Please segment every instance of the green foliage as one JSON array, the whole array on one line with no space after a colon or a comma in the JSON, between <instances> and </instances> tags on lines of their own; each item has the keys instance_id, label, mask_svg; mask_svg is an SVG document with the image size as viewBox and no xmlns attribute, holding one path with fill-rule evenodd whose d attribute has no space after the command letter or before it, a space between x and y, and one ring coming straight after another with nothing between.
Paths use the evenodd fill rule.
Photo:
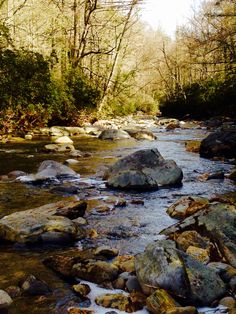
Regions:
<instances>
[{"instance_id":1,"label":"green foliage","mask_svg":"<svg viewBox=\"0 0 236 314\"><path fill-rule=\"evenodd\" d=\"M44 59L41 54L27 51L20 51L4 50L0 49L0 56L0 109L8 107L14 107L18 105L35 104L41 103L44 104L48 103L50 92L50 75L48 63Z\"/></svg>"},{"instance_id":2,"label":"green foliage","mask_svg":"<svg viewBox=\"0 0 236 314\"><path fill-rule=\"evenodd\" d=\"M50 102L53 110L52 114L52 118L49 124L64 125L77 125L81 119L81 115L84 115L85 111L89 116L94 109L95 109L100 98L101 93L98 87L97 87L90 82L88 78L81 74L79 71L72 70L67 73L60 79L52 78L52 86Z\"/></svg>"},{"instance_id":3,"label":"green foliage","mask_svg":"<svg viewBox=\"0 0 236 314\"><path fill-rule=\"evenodd\" d=\"M145 94L139 93L140 94L130 95L121 94L119 97L111 98L108 104L105 109L108 115L115 116L123 116L131 114L135 114L136 112L140 111L146 114L155 115L159 112L159 106L158 101L156 101L150 96Z\"/></svg>"},{"instance_id":4,"label":"green foliage","mask_svg":"<svg viewBox=\"0 0 236 314\"><path fill-rule=\"evenodd\" d=\"M19 50L15 51L7 49L0 49L0 106L1 116L7 119L0 119L0 125L7 133L12 130L16 132L29 129L33 127L56 124L72 125L77 124L80 118L80 111L84 111L89 112L95 108L100 97L100 92L99 88L95 86L84 76L77 71L70 71L61 78L55 78L51 75L48 61L44 59L41 54L28 51Z\"/></svg>"},{"instance_id":5,"label":"green foliage","mask_svg":"<svg viewBox=\"0 0 236 314\"><path fill-rule=\"evenodd\" d=\"M71 97L73 97L73 100L75 108L79 109L88 108L92 109L96 108L98 102L101 96L101 92L98 86L95 86L92 81L91 81L79 71L73 70L66 75L66 84L68 88L68 92Z\"/></svg>"},{"instance_id":6,"label":"green foliage","mask_svg":"<svg viewBox=\"0 0 236 314\"><path fill-rule=\"evenodd\" d=\"M163 115L181 118L187 115L193 118L200 118L198 119L207 118L217 115L229 115L231 116L236 114L235 105L236 107L236 83L235 76L232 76L223 81L215 79L208 80L190 85L185 86L183 91L181 93L173 95L171 98L166 99L162 99L160 109Z\"/></svg>"}]
</instances>

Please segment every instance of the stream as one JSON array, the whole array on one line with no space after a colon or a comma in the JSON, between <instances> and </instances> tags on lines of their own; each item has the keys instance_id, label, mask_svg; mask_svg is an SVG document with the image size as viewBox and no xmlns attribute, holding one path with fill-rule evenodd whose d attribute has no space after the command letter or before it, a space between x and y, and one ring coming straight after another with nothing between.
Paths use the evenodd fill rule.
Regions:
<instances>
[{"instance_id":1,"label":"stream","mask_svg":"<svg viewBox=\"0 0 236 314\"><path fill-rule=\"evenodd\" d=\"M74 250L102 245L108 245L119 249L120 254L135 254L143 251L147 244L157 239L161 230L176 222L166 214L167 207L180 197L187 195L196 195L206 197L235 192L235 184L229 180L211 180L203 182L198 180L199 176L205 173L213 173L221 170L228 174L234 166L228 162L216 161L200 158L198 154L185 151L185 144L187 140L198 140L206 137L208 131L201 129L178 129L171 131L152 129L157 137L157 141L137 141L133 139L116 141L102 141L95 137L81 137L73 138L75 148L81 151L91 153L91 157L83 157L79 159L79 163L71 167L81 175L78 180L57 183L53 186L35 186L14 181L10 182L0 181L0 218L11 213L36 207L68 198L85 199L88 203L88 209L85 217L90 227L97 230L98 237L79 241L72 246L56 246L50 245L42 247L38 246L12 245L0 243L0 290L14 284L25 273L31 273L48 283L53 291L51 297L18 297L9 310L9 314L43 314L52 313L55 308L73 296L69 283L67 283L42 264L42 260L53 253L67 252L73 254ZM182 186L144 193L116 191L107 188L101 178L100 174L104 167L133 152L144 148L157 148L165 159L173 159L182 168L184 175ZM0 176L14 170L20 170L30 173L36 172L39 165L43 160L50 159L63 162L68 158L65 154L50 154L40 153L41 149L45 144L50 142L48 138L40 138L40 139L22 143L14 143L0 144ZM110 205L113 198L125 199L127 206L114 208ZM78 188L78 193L72 196L62 191L61 186L65 187L72 186ZM111 206L110 211L99 212L95 209L101 206ZM138 204L140 200L145 204Z\"/></svg>"}]
</instances>

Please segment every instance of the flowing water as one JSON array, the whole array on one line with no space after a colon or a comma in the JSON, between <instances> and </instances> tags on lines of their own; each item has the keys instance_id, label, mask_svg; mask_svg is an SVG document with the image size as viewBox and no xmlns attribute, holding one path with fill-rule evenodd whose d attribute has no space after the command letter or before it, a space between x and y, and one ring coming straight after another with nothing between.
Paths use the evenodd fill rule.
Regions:
<instances>
[{"instance_id":1,"label":"flowing water","mask_svg":"<svg viewBox=\"0 0 236 314\"><path fill-rule=\"evenodd\" d=\"M42 314L51 313L56 304L62 304L71 297L72 293L68 285L50 270L43 266L41 261L49 255L55 252L72 252L77 249L106 244L119 249L121 254L129 253L133 254L143 251L146 245L159 237L159 232L164 228L176 222L164 213L167 207L181 196L188 195L196 195L210 197L214 195L235 192L235 185L229 180L211 180L204 182L198 181L200 174L216 172L222 170L227 173L233 168L232 164L226 162L209 160L200 158L198 154L187 152L184 145L187 140L200 139L206 136L206 130L195 129L185 130L181 129L173 131L153 130L159 138L154 142L146 141L124 140L113 142L100 140L96 138L88 137L74 138L74 144L76 148L84 152L89 152L93 156L80 158L78 164L72 167L81 175L80 179L69 182L64 182L63 186L71 185L78 188L78 192L74 197L87 200L89 205L86 217L91 228L97 229L98 234L97 238L77 242L73 247L28 247L20 245L7 245L0 242L0 289L17 283L18 278L24 273L31 273L48 283L54 291L50 298L38 297L21 297L16 300L10 310L9 314L34 313ZM114 191L107 188L99 175L102 169L116 160L132 152L144 148L157 148L165 159L174 159L184 172L183 186L176 188L160 189L156 191L143 193ZM71 197L58 188L62 183L57 183L57 194L51 186L38 187L14 181L6 182L2 180L0 184L0 218L10 213L36 207ZM40 153L41 148L50 140L46 138L27 143L15 144L1 144L0 149L0 176L14 170L20 170L30 173L36 172L39 165L43 160L50 159L63 162L69 157L62 154L50 154ZM125 199L128 206L113 208L110 202L115 197ZM100 205L111 206L111 211L100 213L95 210ZM133 203L138 200L142 200L144 205Z\"/></svg>"}]
</instances>

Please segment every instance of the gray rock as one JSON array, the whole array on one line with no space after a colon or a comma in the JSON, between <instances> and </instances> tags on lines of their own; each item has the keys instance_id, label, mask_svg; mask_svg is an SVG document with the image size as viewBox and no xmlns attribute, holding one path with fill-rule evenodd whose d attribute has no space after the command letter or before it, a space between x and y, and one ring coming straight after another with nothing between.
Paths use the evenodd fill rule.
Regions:
<instances>
[{"instance_id":1,"label":"gray rock","mask_svg":"<svg viewBox=\"0 0 236 314\"><path fill-rule=\"evenodd\" d=\"M208 158L217 157L235 158L236 156L236 128L232 129L219 131L214 132L209 135L201 142L200 151L200 156Z\"/></svg>"},{"instance_id":2,"label":"gray rock","mask_svg":"<svg viewBox=\"0 0 236 314\"><path fill-rule=\"evenodd\" d=\"M9 307L11 305L13 301L9 295L4 290L0 290L0 309L5 309Z\"/></svg>"},{"instance_id":3,"label":"gray rock","mask_svg":"<svg viewBox=\"0 0 236 314\"><path fill-rule=\"evenodd\" d=\"M113 140L126 139L130 138L130 136L126 131L113 129L106 129L108 130L103 130L99 136L99 139L106 140Z\"/></svg>"},{"instance_id":4,"label":"gray rock","mask_svg":"<svg viewBox=\"0 0 236 314\"><path fill-rule=\"evenodd\" d=\"M201 263L185 253L177 250L173 241L169 240L161 240L147 246L144 253L136 256L135 261L135 266L138 279L144 292L150 292L150 287L154 288L154 287L166 290L174 296L185 299L197 305L209 305L215 300L224 295L226 291L225 285L216 272Z\"/></svg>"},{"instance_id":5,"label":"gray rock","mask_svg":"<svg viewBox=\"0 0 236 314\"><path fill-rule=\"evenodd\" d=\"M87 126L83 128L85 129L84 130L85 134L91 135L93 136L97 136L101 133L101 129L99 127L93 126Z\"/></svg>"},{"instance_id":6,"label":"gray rock","mask_svg":"<svg viewBox=\"0 0 236 314\"><path fill-rule=\"evenodd\" d=\"M49 129L49 134L52 136L59 136L57 137L64 136L68 136L69 134L70 133L66 130L65 129L62 125L62 127L60 126L54 126Z\"/></svg>"},{"instance_id":7,"label":"gray rock","mask_svg":"<svg viewBox=\"0 0 236 314\"><path fill-rule=\"evenodd\" d=\"M126 284L126 288L127 288L129 292L135 291L140 292L142 292L142 290L138 280L136 276L130 276L127 281Z\"/></svg>"},{"instance_id":8,"label":"gray rock","mask_svg":"<svg viewBox=\"0 0 236 314\"><path fill-rule=\"evenodd\" d=\"M3 217L0 221L0 238L13 242L25 243L26 242L45 241L44 234L55 232L59 237L64 236L71 240L76 237L78 232L77 225L67 218L59 216L55 216L56 212L60 209L77 207L80 202L76 201L62 201L55 203L46 205L36 208L24 211L16 212L10 215Z\"/></svg>"},{"instance_id":9,"label":"gray rock","mask_svg":"<svg viewBox=\"0 0 236 314\"><path fill-rule=\"evenodd\" d=\"M158 189L158 186L164 186L180 184L183 177L182 171L176 164L173 160L165 160L158 151L157 149L148 149L144 150L141 150L119 160L113 165L109 167L103 179L107 179L107 185L114 188L127 189L147 190Z\"/></svg>"},{"instance_id":10,"label":"gray rock","mask_svg":"<svg viewBox=\"0 0 236 314\"><path fill-rule=\"evenodd\" d=\"M30 182L40 182L56 178L68 176L79 176L76 172L67 166L55 161L51 160L46 160L41 163L41 164L38 169L38 171L36 174L32 174L28 176L20 178L24 180Z\"/></svg>"},{"instance_id":11,"label":"gray rock","mask_svg":"<svg viewBox=\"0 0 236 314\"><path fill-rule=\"evenodd\" d=\"M233 278L236 276L236 268L233 267L225 263L219 262L212 262L208 264L208 268L209 267L213 269L217 272L224 282L228 283Z\"/></svg>"},{"instance_id":12,"label":"gray rock","mask_svg":"<svg viewBox=\"0 0 236 314\"><path fill-rule=\"evenodd\" d=\"M151 131L143 130L144 129L139 130L129 129L124 130L132 137L138 140L148 140L152 141L157 139L157 138Z\"/></svg>"},{"instance_id":13,"label":"gray rock","mask_svg":"<svg viewBox=\"0 0 236 314\"><path fill-rule=\"evenodd\" d=\"M85 134L85 132L84 128L80 127L64 127L64 129L68 132L70 136L79 136L77 135Z\"/></svg>"}]
</instances>

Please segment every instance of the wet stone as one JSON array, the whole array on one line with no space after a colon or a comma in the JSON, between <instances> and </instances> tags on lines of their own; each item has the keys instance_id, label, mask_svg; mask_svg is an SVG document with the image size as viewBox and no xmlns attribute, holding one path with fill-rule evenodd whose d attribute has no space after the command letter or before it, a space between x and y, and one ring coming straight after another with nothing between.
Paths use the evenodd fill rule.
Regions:
<instances>
[{"instance_id":1,"label":"wet stone","mask_svg":"<svg viewBox=\"0 0 236 314\"><path fill-rule=\"evenodd\" d=\"M229 309L231 309L236 308L236 302L235 298L231 297L225 297L219 301L219 304L224 306L228 308Z\"/></svg>"},{"instance_id":2,"label":"wet stone","mask_svg":"<svg viewBox=\"0 0 236 314\"><path fill-rule=\"evenodd\" d=\"M126 283L126 287L129 292L135 291L138 292L142 292L142 289L136 276L130 276L127 281Z\"/></svg>"},{"instance_id":3,"label":"wet stone","mask_svg":"<svg viewBox=\"0 0 236 314\"><path fill-rule=\"evenodd\" d=\"M205 249L208 247L209 243L209 241L201 236L197 232L192 230L193 231L185 231L180 234L177 238L176 241L178 248L184 251L186 251L190 245L191 246L192 246L200 248Z\"/></svg>"},{"instance_id":4,"label":"wet stone","mask_svg":"<svg viewBox=\"0 0 236 314\"><path fill-rule=\"evenodd\" d=\"M111 281L115 280L118 276L118 268L111 264L103 261L84 261L86 262L75 263L77 264L73 265L72 271L73 275L79 278L90 281L96 283L101 283L107 281Z\"/></svg>"},{"instance_id":5,"label":"wet stone","mask_svg":"<svg viewBox=\"0 0 236 314\"><path fill-rule=\"evenodd\" d=\"M109 258L111 258L117 256L119 252L119 250L114 248L110 248L109 246L101 246L97 248L96 248L94 252L94 254L98 256L99 255Z\"/></svg>"},{"instance_id":6,"label":"wet stone","mask_svg":"<svg viewBox=\"0 0 236 314\"><path fill-rule=\"evenodd\" d=\"M209 203L209 201L205 198L193 196L185 196L183 197L182 197L173 204L167 209L167 214L171 216L173 218L179 219L183 219L189 216L206 207Z\"/></svg>"},{"instance_id":7,"label":"wet stone","mask_svg":"<svg viewBox=\"0 0 236 314\"><path fill-rule=\"evenodd\" d=\"M186 249L186 253L190 255L197 260L205 264L207 264L210 260L209 251L205 249L200 248L192 246L189 246L187 250Z\"/></svg>"},{"instance_id":8,"label":"wet stone","mask_svg":"<svg viewBox=\"0 0 236 314\"><path fill-rule=\"evenodd\" d=\"M222 279L223 281L227 283L231 281L231 279L236 278L236 269L230 265L226 264L227 263L217 262L212 262L208 264L208 268L209 267L215 270L219 275Z\"/></svg>"},{"instance_id":9,"label":"wet stone","mask_svg":"<svg viewBox=\"0 0 236 314\"><path fill-rule=\"evenodd\" d=\"M25 293L29 294L30 295L46 295L50 293L51 291L51 290L47 284L41 280L37 279L34 275L28 275L26 278L22 279L21 283L21 287Z\"/></svg>"},{"instance_id":10,"label":"wet stone","mask_svg":"<svg viewBox=\"0 0 236 314\"><path fill-rule=\"evenodd\" d=\"M76 284L78 285L73 285L73 290L81 296L83 297L87 296L90 292L91 290L89 286L90 285L84 284Z\"/></svg>"},{"instance_id":11,"label":"wet stone","mask_svg":"<svg viewBox=\"0 0 236 314\"><path fill-rule=\"evenodd\" d=\"M132 302L131 298L123 294L106 294L101 296L100 296L95 299L96 304L102 306L106 308L113 308L130 313L134 312L143 308L143 307L141 304Z\"/></svg>"},{"instance_id":12,"label":"wet stone","mask_svg":"<svg viewBox=\"0 0 236 314\"><path fill-rule=\"evenodd\" d=\"M74 308L76 307L72 307L68 309L67 313L70 314L93 314L95 313L91 310L87 309L76 308L78 307Z\"/></svg>"},{"instance_id":13,"label":"wet stone","mask_svg":"<svg viewBox=\"0 0 236 314\"><path fill-rule=\"evenodd\" d=\"M147 306L148 310L152 313L161 314L165 314L169 311L171 310L175 310L176 307L179 306L177 302L164 290L163 289L159 289L157 290L147 298Z\"/></svg>"},{"instance_id":14,"label":"wet stone","mask_svg":"<svg viewBox=\"0 0 236 314\"><path fill-rule=\"evenodd\" d=\"M5 290L0 290L0 310L8 308L12 303L13 301L7 292L3 291Z\"/></svg>"},{"instance_id":15,"label":"wet stone","mask_svg":"<svg viewBox=\"0 0 236 314\"><path fill-rule=\"evenodd\" d=\"M60 208L57 209L55 215L66 217L72 220L77 218L79 217L83 217L87 208L87 202L83 201L79 201L77 205L76 206Z\"/></svg>"}]
</instances>

